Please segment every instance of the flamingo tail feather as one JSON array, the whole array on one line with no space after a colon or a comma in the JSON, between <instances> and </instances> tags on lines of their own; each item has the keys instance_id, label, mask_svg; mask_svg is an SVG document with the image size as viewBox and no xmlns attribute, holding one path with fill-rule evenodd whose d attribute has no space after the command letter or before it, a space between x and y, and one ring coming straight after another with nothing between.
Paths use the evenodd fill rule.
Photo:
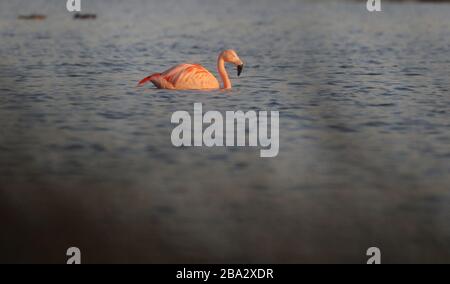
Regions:
<instances>
[{"instance_id":1,"label":"flamingo tail feather","mask_svg":"<svg viewBox=\"0 0 450 284\"><path fill-rule=\"evenodd\" d=\"M158 73L156 73L146 77L140 81L139 82L137 86L139 87L142 86L151 81L162 74Z\"/></svg>"}]
</instances>

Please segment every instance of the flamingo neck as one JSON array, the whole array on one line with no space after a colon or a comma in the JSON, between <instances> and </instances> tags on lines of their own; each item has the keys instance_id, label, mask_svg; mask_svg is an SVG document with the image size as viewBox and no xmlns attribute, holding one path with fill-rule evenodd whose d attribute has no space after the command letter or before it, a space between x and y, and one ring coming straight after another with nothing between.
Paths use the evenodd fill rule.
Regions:
<instances>
[{"instance_id":1,"label":"flamingo neck","mask_svg":"<svg viewBox=\"0 0 450 284\"><path fill-rule=\"evenodd\" d=\"M221 53L218 59L217 64L218 71L223 83L223 89L230 89L232 86L229 77L225 68L225 63Z\"/></svg>"}]
</instances>

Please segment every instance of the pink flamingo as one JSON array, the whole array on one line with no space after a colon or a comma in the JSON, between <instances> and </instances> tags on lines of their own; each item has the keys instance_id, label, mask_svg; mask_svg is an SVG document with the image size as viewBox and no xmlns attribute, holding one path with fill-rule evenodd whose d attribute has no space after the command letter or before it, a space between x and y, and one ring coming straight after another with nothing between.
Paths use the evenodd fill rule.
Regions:
<instances>
[{"instance_id":1,"label":"pink flamingo","mask_svg":"<svg viewBox=\"0 0 450 284\"><path fill-rule=\"evenodd\" d=\"M219 89L220 87L218 80L205 68L198 64L180 64L160 73L155 73L141 80L138 84L138 86L142 86L148 82L152 82L157 88L164 89L192 90L207 89ZM226 50L221 52L217 61L217 66L219 74L223 82L223 89L230 89L232 86L229 77L225 68L225 62L230 62L237 66L237 75L239 76L243 69L243 63L234 50Z\"/></svg>"}]
</instances>

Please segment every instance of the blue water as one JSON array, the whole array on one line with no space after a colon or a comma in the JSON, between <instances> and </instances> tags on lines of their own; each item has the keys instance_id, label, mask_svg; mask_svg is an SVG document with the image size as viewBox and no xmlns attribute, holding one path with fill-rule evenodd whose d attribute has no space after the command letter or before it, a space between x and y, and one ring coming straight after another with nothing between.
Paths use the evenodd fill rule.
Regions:
<instances>
[{"instance_id":1,"label":"blue water","mask_svg":"<svg viewBox=\"0 0 450 284\"><path fill-rule=\"evenodd\" d=\"M65 1L0 1L0 214L6 221L0 237L0 262L65 262L65 249L74 245L81 248L85 262L366 262L366 248L377 245L382 250L384 262L450 262L450 17L450 4L383 3L383 13L367 13L365 3L340 1L173 1L82 1L83 12L98 14L97 20L75 21L65 9ZM280 154L274 159L261 159L257 148L174 148L171 143L171 114L179 109L193 112L194 102L202 102L204 110L278 110L280 114ZM229 66L233 89L229 92L170 91L135 87L136 83L145 76L183 62L201 63L216 75L215 61L220 50L234 48L247 66L239 79L233 67ZM17 14L43 13L49 17L43 21L17 20Z\"/></svg>"}]
</instances>

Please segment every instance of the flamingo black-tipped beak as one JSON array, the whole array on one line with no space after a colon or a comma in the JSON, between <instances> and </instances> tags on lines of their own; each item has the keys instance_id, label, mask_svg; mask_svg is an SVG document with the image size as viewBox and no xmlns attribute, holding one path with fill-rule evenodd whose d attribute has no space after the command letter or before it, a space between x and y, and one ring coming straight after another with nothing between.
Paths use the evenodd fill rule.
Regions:
<instances>
[{"instance_id":1,"label":"flamingo black-tipped beak","mask_svg":"<svg viewBox=\"0 0 450 284\"><path fill-rule=\"evenodd\" d=\"M242 64L240 65L238 65L237 68L237 76L241 76L240 75L243 69L244 65Z\"/></svg>"}]
</instances>

